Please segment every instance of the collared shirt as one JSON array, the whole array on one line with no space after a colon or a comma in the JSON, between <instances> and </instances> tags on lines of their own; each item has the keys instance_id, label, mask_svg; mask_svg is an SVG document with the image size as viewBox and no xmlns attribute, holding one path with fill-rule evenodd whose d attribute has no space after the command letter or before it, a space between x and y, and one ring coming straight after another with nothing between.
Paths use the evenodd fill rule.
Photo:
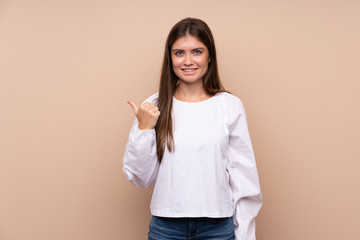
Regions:
<instances>
[{"instance_id":1,"label":"collared shirt","mask_svg":"<svg viewBox=\"0 0 360 240\"><path fill-rule=\"evenodd\" d=\"M204 101L192 103L180 101L173 97L172 116L173 124L174 150L170 153L166 147L161 164L157 161L155 129L144 130L138 129L138 122L135 118L124 153L123 170L128 179L137 187L148 187L155 183L151 204L151 211L152 215L164 217L233 217L235 229L236 240L255 240L255 218L261 208L262 200L256 164L247 124L244 107L240 99L230 93L222 92ZM156 104L158 94L149 97L146 101Z\"/></svg>"}]
</instances>

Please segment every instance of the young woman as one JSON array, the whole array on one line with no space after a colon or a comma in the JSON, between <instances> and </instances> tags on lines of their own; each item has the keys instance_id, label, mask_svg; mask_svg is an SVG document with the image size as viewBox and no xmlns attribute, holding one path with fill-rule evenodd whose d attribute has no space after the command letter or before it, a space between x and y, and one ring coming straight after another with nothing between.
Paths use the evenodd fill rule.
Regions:
<instances>
[{"instance_id":1,"label":"young woman","mask_svg":"<svg viewBox=\"0 0 360 240\"><path fill-rule=\"evenodd\" d=\"M149 240L188 239L255 240L255 218L262 204L258 175L243 105L239 98L225 91L219 80L214 40L208 25L200 19L186 18L177 23L171 30L167 38L160 82L159 92L150 97L139 107L133 101L128 101L136 116L124 154L123 169L126 176L136 187L147 187L155 183L151 204L152 217L149 228Z\"/></svg>"}]
</instances>

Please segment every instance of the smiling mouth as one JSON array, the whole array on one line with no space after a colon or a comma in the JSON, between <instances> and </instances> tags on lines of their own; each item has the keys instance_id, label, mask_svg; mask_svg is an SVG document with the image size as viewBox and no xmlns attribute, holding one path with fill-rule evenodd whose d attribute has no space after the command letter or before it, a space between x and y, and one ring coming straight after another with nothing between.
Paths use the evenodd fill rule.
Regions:
<instances>
[{"instance_id":1,"label":"smiling mouth","mask_svg":"<svg viewBox=\"0 0 360 240\"><path fill-rule=\"evenodd\" d=\"M192 72L197 70L197 68L188 68L186 69L181 69L182 71L187 72Z\"/></svg>"}]
</instances>

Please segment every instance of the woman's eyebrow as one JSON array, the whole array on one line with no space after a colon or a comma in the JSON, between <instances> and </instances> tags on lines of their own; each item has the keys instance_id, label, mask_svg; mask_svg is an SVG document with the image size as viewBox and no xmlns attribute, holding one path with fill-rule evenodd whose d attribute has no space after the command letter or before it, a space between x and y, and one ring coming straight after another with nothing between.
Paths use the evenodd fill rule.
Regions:
<instances>
[{"instance_id":1,"label":"woman's eyebrow","mask_svg":"<svg viewBox=\"0 0 360 240\"><path fill-rule=\"evenodd\" d=\"M204 50L206 48L200 47L194 49L191 51L198 50Z\"/></svg>"},{"instance_id":2,"label":"woman's eyebrow","mask_svg":"<svg viewBox=\"0 0 360 240\"><path fill-rule=\"evenodd\" d=\"M190 51L199 50L203 50L206 48L200 47L196 48L195 48ZM173 49L172 52L179 51L184 51L186 50L180 49Z\"/></svg>"}]
</instances>

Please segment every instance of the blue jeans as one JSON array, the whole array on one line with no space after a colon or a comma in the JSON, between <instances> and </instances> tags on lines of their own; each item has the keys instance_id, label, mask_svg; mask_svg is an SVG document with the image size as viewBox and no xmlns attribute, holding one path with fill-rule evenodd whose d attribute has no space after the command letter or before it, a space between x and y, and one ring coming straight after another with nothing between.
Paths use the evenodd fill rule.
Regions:
<instances>
[{"instance_id":1,"label":"blue jeans","mask_svg":"<svg viewBox=\"0 0 360 240\"><path fill-rule=\"evenodd\" d=\"M159 217L153 216L150 223L149 227L148 240L216 240L234 240L234 227L232 217L222 218L171 218Z\"/></svg>"}]
</instances>

